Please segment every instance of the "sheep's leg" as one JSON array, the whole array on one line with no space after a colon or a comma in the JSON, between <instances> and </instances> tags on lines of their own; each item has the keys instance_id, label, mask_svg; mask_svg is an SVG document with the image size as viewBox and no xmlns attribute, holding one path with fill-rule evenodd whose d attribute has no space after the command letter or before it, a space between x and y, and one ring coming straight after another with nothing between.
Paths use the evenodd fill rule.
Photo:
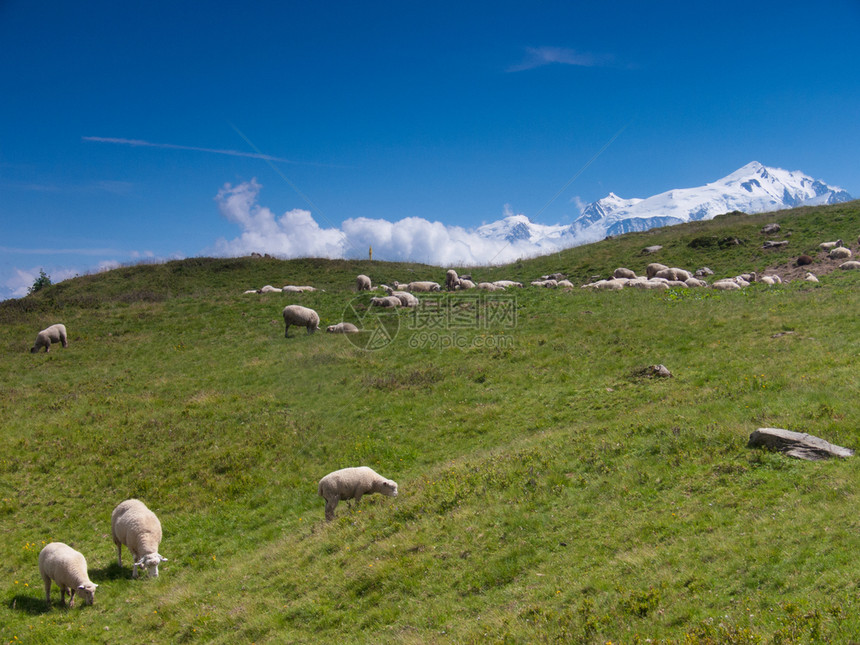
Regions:
<instances>
[{"instance_id":1,"label":"sheep's leg","mask_svg":"<svg viewBox=\"0 0 860 645\"><path fill-rule=\"evenodd\" d=\"M74 606L76 589L72 586L69 590L70 599L69 604L69 608L71 608Z\"/></svg>"},{"instance_id":2,"label":"sheep's leg","mask_svg":"<svg viewBox=\"0 0 860 645\"><path fill-rule=\"evenodd\" d=\"M50 594L52 582L51 578L43 576L44 586L45 587L46 603L50 609L51 604L50 599Z\"/></svg>"},{"instance_id":3,"label":"sheep's leg","mask_svg":"<svg viewBox=\"0 0 860 645\"><path fill-rule=\"evenodd\" d=\"M60 584L59 587L60 587L61 595L61 606L65 606L65 599L66 589L65 585Z\"/></svg>"},{"instance_id":4,"label":"sheep's leg","mask_svg":"<svg viewBox=\"0 0 860 645\"><path fill-rule=\"evenodd\" d=\"M330 499L326 499L325 512L325 518L328 522L334 519L334 513L339 501L338 497L334 497Z\"/></svg>"},{"instance_id":5,"label":"sheep's leg","mask_svg":"<svg viewBox=\"0 0 860 645\"><path fill-rule=\"evenodd\" d=\"M290 324L286 324L285 333L285 338L289 338L288 333L289 330Z\"/></svg>"},{"instance_id":6,"label":"sheep's leg","mask_svg":"<svg viewBox=\"0 0 860 645\"><path fill-rule=\"evenodd\" d=\"M121 544L117 544L117 552L118 566L122 568L121 557L121 550L122 546Z\"/></svg>"}]
</instances>

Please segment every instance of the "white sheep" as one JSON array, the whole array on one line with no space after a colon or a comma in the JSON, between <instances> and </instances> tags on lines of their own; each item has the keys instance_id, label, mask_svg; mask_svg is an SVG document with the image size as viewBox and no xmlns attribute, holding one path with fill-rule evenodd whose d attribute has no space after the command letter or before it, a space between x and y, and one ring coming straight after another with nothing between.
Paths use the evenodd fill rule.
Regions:
<instances>
[{"instance_id":1,"label":"white sheep","mask_svg":"<svg viewBox=\"0 0 860 645\"><path fill-rule=\"evenodd\" d=\"M558 283L557 279L551 279L546 279L536 280L529 283L533 286L541 287L546 288L556 288Z\"/></svg>"},{"instance_id":2,"label":"white sheep","mask_svg":"<svg viewBox=\"0 0 860 645\"><path fill-rule=\"evenodd\" d=\"M128 499L116 506L111 515L111 527L113 540L117 547L118 564L121 568L121 550L123 544L127 546L133 558L133 579L138 577L137 567L146 568L149 577L158 577L158 565L168 559L159 554L158 550L162 536L162 530L160 522L155 514L142 502L136 499Z\"/></svg>"},{"instance_id":3,"label":"white sheep","mask_svg":"<svg viewBox=\"0 0 860 645\"><path fill-rule=\"evenodd\" d=\"M258 293L282 293L283 289L275 287L271 285L266 285L260 289Z\"/></svg>"},{"instance_id":4,"label":"white sheep","mask_svg":"<svg viewBox=\"0 0 860 645\"><path fill-rule=\"evenodd\" d=\"M685 281L686 285L689 287L706 287L709 285L706 281L699 279L695 277L691 277Z\"/></svg>"},{"instance_id":5,"label":"white sheep","mask_svg":"<svg viewBox=\"0 0 860 645\"><path fill-rule=\"evenodd\" d=\"M365 275L361 274L356 277L356 291L372 290L372 283L370 278Z\"/></svg>"},{"instance_id":6,"label":"white sheep","mask_svg":"<svg viewBox=\"0 0 860 645\"><path fill-rule=\"evenodd\" d=\"M302 326L307 327L307 334L312 334L319 328L320 320L319 315L312 309L298 305L288 305L283 310L283 316L285 323L285 338L288 337L288 333L290 325Z\"/></svg>"},{"instance_id":7,"label":"white sheep","mask_svg":"<svg viewBox=\"0 0 860 645\"><path fill-rule=\"evenodd\" d=\"M255 294L259 293L259 291L255 289L249 289L251 290L246 290L242 293L245 294Z\"/></svg>"},{"instance_id":8,"label":"white sheep","mask_svg":"<svg viewBox=\"0 0 860 645\"><path fill-rule=\"evenodd\" d=\"M440 291L441 287L438 283L431 281L414 281L407 284L403 284L393 281L396 288L404 287L406 291L429 292Z\"/></svg>"},{"instance_id":9,"label":"white sheep","mask_svg":"<svg viewBox=\"0 0 860 645\"><path fill-rule=\"evenodd\" d=\"M665 279L671 281L684 281L694 276L685 270L678 268L667 268L656 271L653 276L651 275L647 276L650 278L656 277Z\"/></svg>"},{"instance_id":10,"label":"white sheep","mask_svg":"<svg viewBox=\"0 0 860 645\"><path fill-rule=\"evenodd\" d=\"M66 327L62 324L54 324L38 332L34 345L31 349L31 353L36 353L44 346L46 353L49 352L52 343L61 343L64 348L68 347Z\"/></svg>"},{"instance_id":11,"label":"white sheep","mask_svg":"<svg viewBox=\"0 0 860 645\"><path fill-rule=\"evenodd\" d=\"M412 294L406 291L397 291L391 290L388 295L398 298L400 300L401 306L408 307L414 307L419 306L420 302L418 298Z\"/></svg>"},{"instance_id":12,"label":"white sheep","mask_svg":"<svg viewBox=\"0 0 860 645\"><path fill-rule=\"evenodd\" d=\"M646 266L646 275L648 279L652 278L656 275L658 271L670 268L665 265L660 263L651 263Z\"/></svg>"},{"instance_id":13,"label":"white sheep","mask_svg":"<svg viewBox=\"0 0 860 645\"><path fill-rule=\"evenodd\" d=\"M574 286L572 282L566 279L563 279L558 281L557 286L559 288L573 288Z\"/></svg>"},{"instance_id":14,"label":"white sheep","mask_svg":"<svg viewBox=\"0 0 860 645\"><path fill-rule=\"evenodd\" d=\"M481 282L476 285L476 289L494 292L495 291L503 291L506 289L503 287L490 282Z\"/></svg>"},{"instance_id":15,"label":"white sheep","mask_svg":"<svg viewBox=\"0 0 860 645\"><path fill-rule=\"evenodd\" d=\"M451 291L459 288L459 278L457 273L454 269L449 269L446 273L446 278L445 282L446 286L446 290Z\"/></svg>"},{"instance_id":16,"label":"white sheep","mask_svg":"<svg viewBox=\"0 0 860 645\"><path fill-rule=\"evenodd\" d=\"M343 334L348 333L356 333L360 331L357 326L351 323L346 322L342 322L335 325L328 326L326 331L329 333L339 333Z\"/></svg>"},{"instance_id":17,"label":"white sheep","mask_svg":"<svg viewBox=\"0 0 860 645\"><path fill-rule=\"evenodd\" d=\"M325 517L328 522L334 519L334 512L340 500L347 500L354 499L356 506L364 494L380 493L392 497L398 496L398 487L397 483L381 476L369 467L353 467L338 470L328 474L320 480L318 487L318 494L326 500L325 509Z\"/></svg>"},{"instance_id":18,"label":"white sheep","mask_svg":"<svg viewBox=\"0 0 860 645\"><path fill-rule=\"evenodd\" d=\"M473 289L476 287L476 283L469 279L463 278L459 278L458 283L458 289L463 290Z\"/></svg>"},{"instance_id":19,"label":"white sheep","mask_svg":"<svg viewBox=\"0 0 860 645\"><path fill-rule=\"evenodd\" d=\"M845 247L840 246L832 249L828 255L830 259L847 259L852 257L852 251Z\"/></svg>"},{"instance_id":20,"label":"white sheep","mask_svg":"<svg viewBox=\"0 0 860 645\"><path fill-rule=\"evenodd\" d=\"M804 278L804 281L812 282L814 283L818 283L819 281L817 277L813 274L811 272L807 272Z\"/></svg>"},{"instance_id":21,"label":"white sheep","mask_svg":"<svg viewBox=\"0 0 860 645\"><path fill-rule=\"evenodd\" d=\"M65 594L68 589L70 597L69 608L73 607L76 593L83 598L86 605L92 605L94 601L94 594L98 586L89 579L86 560L82 554L66 544L58 542L53 542L46 545L39 554L38 560L40 574L44 582L46 601L50 608L50 594L52 581L57 583L61 593L61 604L65 606Z\"/></svg>"},{"instance_id":22,"label":"white sheep","mask_svg":"<svg viewBox=\"0 0 860 645\"><path fill-rule=\"evenodd\" d=\"M719 290L737 290L741 289L741 285L737 282L731 278L727 278L716 281L712 284L712 288Z\"/></svg>"},{"instance_id":23,"label":"white sheep","mask_svg":"<svg viewBox=\"0 0 860 645\"><path fill-rule=\"evenodd\" d=\"M613 277L618 278L623 278L634 279L637 277L634 271L624 267L616 268L613 274Z\"/></svg>"},{"instance_id":24,"label":"white sheep","mask_svg":"<svg viewBox=\"0 0 860 645\"><path fill-rule=\"evenodd\" d=\"M375 306L387 308L394 308L402 306L402 302L397 296L391 295L392 296L378 297L371 297L370 302L371 306Z\"/></svg>"},{"instance_id":25,"label":"white sheep","mask_svg":"<svg viewBox=\"0 0 860 645\"><path fill-rule=\"evenodd\" d=\"M310 286L305 286L285 285L282 289L283 292L288 293L295 293L314 292L318 290L314 287Z\"/></svg>"},{"instance_id":26,"label":"white sheep","mask_svg":"<svg viewBox=\"0 0 860 645\"><path fill-rule=\"evenodd\" d=\"M509 280L498 280L493 282L495 285L507 288L514 287L519 288L523 288L523 284L520 282Z\"/></svg>"},{"instance_id":27,"label":"white sheep","mask_svg":"<svg viewBox=\"0 0 860 645\"><path fill-rule=\"evenodd\" d=\"M843 242L841 238L837 240L830 242L824 242L819 245L820 249L829 251L837 247L843 247Z\"/></svg>"},{"instance_id":28,"label":"white sheep","mask_svg":"<svg viewBox=\"0 0 860 645\"><path fill-rule=\"evenodd\" d=\"M860 269L860 262L851 260L853 261L848 261L843 263L839 265L839 268L843 270L856 270Z\"/></svg>"}]
</instances>

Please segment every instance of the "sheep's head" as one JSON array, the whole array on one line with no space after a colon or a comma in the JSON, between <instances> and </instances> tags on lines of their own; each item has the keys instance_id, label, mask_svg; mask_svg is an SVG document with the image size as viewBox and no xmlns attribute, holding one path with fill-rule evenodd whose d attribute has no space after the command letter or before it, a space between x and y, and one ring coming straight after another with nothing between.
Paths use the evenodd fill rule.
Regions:
<instances>
[{"instance_id":1,"label":"sheep's head","mask_svg":"<svg viewBox=\"0 0 860 645\"><path fill-rule=\"evenodd\" d=\"M168 559L157 553L153 553L144 556L138 561L134 563L136 567L146 568L149 577L158 577L158 565L162 562L166 562Z\"/></svg>"},{"instance_id":2,"label":"sheep's head","mask_svg":"<svg viewBox=\"0 0 860 645\"><path fill-rule=\"evenodd\" d=\"M385 480L381 485L381 493L388 496L394 497L398 495L398 487L397 483L392 480Z\"/></svg>"},{"instance_id":3,"label":"sheep's head","mask_svg":"<svg viewBox=\"0 0 860 645\"><path fill-rule=\"evenodd\" d=\"M90 582L78 586L76 591L78 596L81 597L86 605L93 605L94 601L94 594L98 585L94 583Z\"/></svg>"}]
</instances>

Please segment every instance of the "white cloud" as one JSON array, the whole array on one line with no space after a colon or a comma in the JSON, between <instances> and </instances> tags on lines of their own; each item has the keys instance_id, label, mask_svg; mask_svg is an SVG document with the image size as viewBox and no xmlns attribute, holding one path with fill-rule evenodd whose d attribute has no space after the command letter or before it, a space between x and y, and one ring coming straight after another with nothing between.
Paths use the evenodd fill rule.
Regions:
<instances>
[{"instance_id":1,"label":"white cloud","mask_svg":"<svg viewBox=\"0 0 860 645\"><path fill-rule=\"evenodd\" d=\"M509 72L524 71L551 64L560 64L585 67L596 67L611 63L611 57L587 53L580 53L574 50L566 48L545 46L543 47L526 47L526 58L520 63L509 68Z\"/></svg>"},{"instance_id":2,"label":"white cloud","mask_svg":"<svg viewBox=\"0 0 860 645\"><path fill-rule=\"evenodd\" d=\"M536 241L520 240L513 242L491 237L474 230L417 217L409 217L395 221L363 217L346 219L339 228L321 228L308 211L300 209L291 210L278 217L268 208L258 204L257 199L262 187L255 179L235 186L226 183L215 198L222 216L241 227L241 236L230 240L220 238L213 247L217 255L235 256L246 255L254 252L286 258L305 257L350 258L365 258L372 246L374 259L389 261L411 261L443 266L456 266L504 263L569 247L575 242L554 233ZM505 205L504 216L511 217L515 214L509 205ZM545 227L549 230L561 227Z\"/></svg>"}]
</instances>

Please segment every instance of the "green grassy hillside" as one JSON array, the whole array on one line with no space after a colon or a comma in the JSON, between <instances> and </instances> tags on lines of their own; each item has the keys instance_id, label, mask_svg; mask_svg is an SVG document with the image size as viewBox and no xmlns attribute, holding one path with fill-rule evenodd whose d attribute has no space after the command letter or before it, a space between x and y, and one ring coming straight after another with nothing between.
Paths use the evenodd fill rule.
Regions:
<instances>
[{"instance_id":1,"label":"green grassy hillside","mask_svg":"<svg viewBox=\"0 0 860 645\"><path fill-rule=\"evenodd\" d=\"M857 365L860 354L860 272L832 271L815 284L753 285L740 292L696 290L598 292L528 288L502 294L430 294L416 312L367 310L369 295L354 293L354 276L366 272L375 283L444 278L444 267L355 261L198 258L82 276L0 305L0 640L5 643L103 642L409 643L548 642L603 643L795 643L860 641L860 566L852 558L860 546L860 468L858 458L812 463L747 448L749 433L764 425L806 432L854 449L860 446ZM642 273L650 260L691 269L710 265L718 278L752 270L784 270L803 252L817 257L817 243L841 237L858 252L860 202L752 216L739 214L617 238L501 267L471 268L477 278L528 280L560 270L580 284L623 265ZM132 580L127 550L120 569L110 534L110 510L128 497L139 497L158 513L164 529L160 578ZM38 552L47 541L65 541L86 555L92 580L99 584L95 606L61 610L56 588L48 611L37 566ZM332 469L363 464L400 483L399 497L366 496L356 509L341 502L335 521L326 524L316 482ZM393 337L371 352L346 337L296 330L285 339L281 309L292 302L317 309L325 326L356 315L384 325ZM39 328L65 322L71 344L34 355L28 351ZM287 284L312 284L322 291L302 294L242 294L245 289ZM787 247L762 251L762 225L779 221ZM670 379L648 379L642 369L661 362L673 372ZM656 256L641 254L650 245L664 246Z\"/></svg>"}]
</instances>

